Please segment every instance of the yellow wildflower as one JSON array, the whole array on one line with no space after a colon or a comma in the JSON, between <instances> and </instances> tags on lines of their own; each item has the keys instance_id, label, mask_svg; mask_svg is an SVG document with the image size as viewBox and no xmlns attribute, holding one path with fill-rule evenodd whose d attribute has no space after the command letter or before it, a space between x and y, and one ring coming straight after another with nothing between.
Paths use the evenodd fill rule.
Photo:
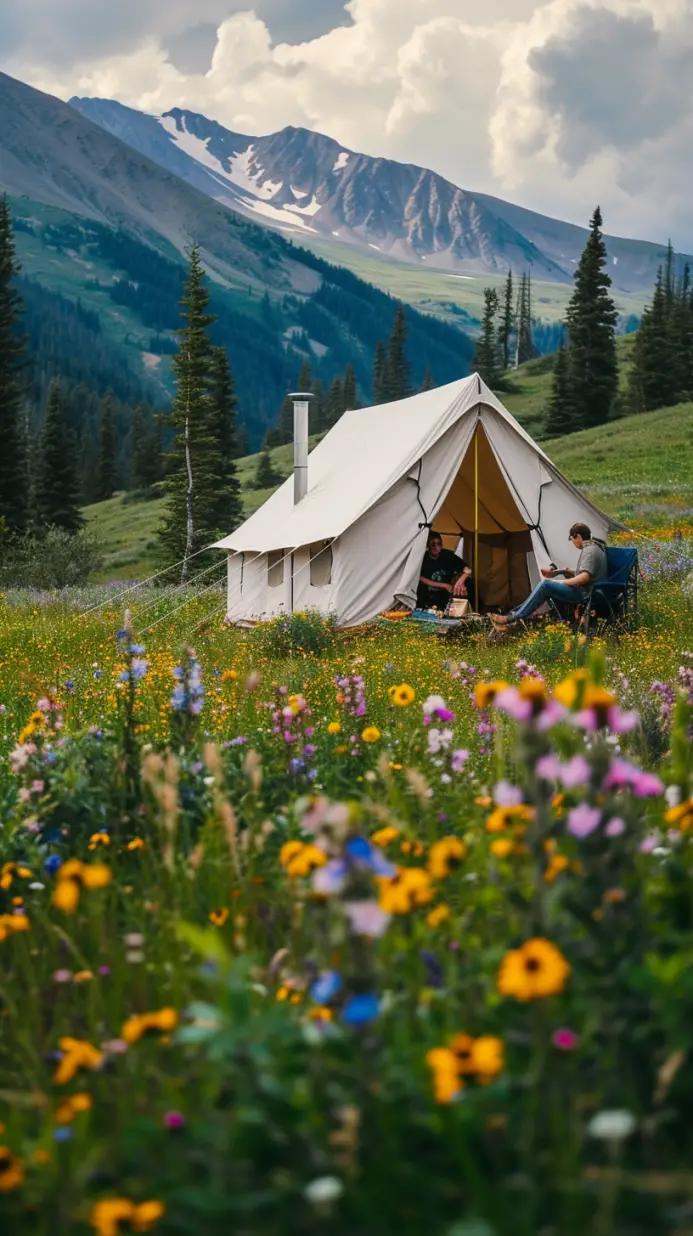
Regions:
<instances>
[{"instance_id":1,"label":"yellow wildflower","mask_svg":"<svg viewBox=\"0 0 693 1236\"><path fill-rule=\"evenodd\" d=\"M506 955L501 965L497 979L497 986L500 993L506 996L514 996L517 1000L526 1001L559 993L563 990L570 974L571 967L559 949L549 941L542 938L534 938Z\"/></svg>"},{"instance_id":2,"label":"yellow wildflower","mask_svg":"<svg viewBox=\"0 0 693 1236\"><path fill-rule=\"evenodd\" d=\"M368 726L363 731L361 736L363 741L368 744L376 743L380 739L381 734L377 727L373 726Z\"/></svg>"},{"instance_id":3,"label":"yellow wildflower","mask_svg":"<svg viewBox=\"0 0 693 1236\"><path fill-rule=\"evenodd\" d=\"M432 878L440 880L446 878L454 868L458 866L465 857L467 852L465 844L458 837L450 836L437 841L432 845L429 853L428 868Z\"/></svg>"}]
</instances>

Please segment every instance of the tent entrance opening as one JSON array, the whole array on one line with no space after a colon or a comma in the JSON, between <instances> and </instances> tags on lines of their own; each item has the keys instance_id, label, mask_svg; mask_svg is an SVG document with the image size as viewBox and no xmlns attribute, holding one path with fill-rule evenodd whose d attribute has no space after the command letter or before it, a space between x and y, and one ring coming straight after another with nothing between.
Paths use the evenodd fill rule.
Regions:
<instances>
[{"instance_id":1,"label":"tent entrance opening","mask_svg":"<svg viewBox=\"0 0 693 1236\"><path fill-rule=\"evenodd\" d=\"M531 532L504 477L482 425L478 422L473 438L442 506L433 522L436 531L442 535L446 548L458 550L473 568L477 589L477 605L480 610L507 609L522 602L531 591L527 555L533 552Z\"/></svg>"}]
</instances>

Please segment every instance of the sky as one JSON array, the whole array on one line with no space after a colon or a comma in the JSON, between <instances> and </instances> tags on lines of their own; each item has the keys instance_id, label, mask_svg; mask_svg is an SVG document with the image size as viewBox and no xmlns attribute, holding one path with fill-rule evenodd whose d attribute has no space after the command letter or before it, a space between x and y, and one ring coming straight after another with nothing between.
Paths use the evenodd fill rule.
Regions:
<instances>
[{"instance_id":1,"label":"sky","mask_svg":"<svg viewBox=\"0 0 693 1236\"><path fill-rule=\"evenodd\" d=\"M235 131L259 136L293 124L326 133L351 149L430 167L465 189L489 193L556 217L586 225L595 206L601 204L607 232L661 241L671 238L678 249L693 252L693 90L693 0L401 0L256 0L253 7L243 0L2 0L0 7L0 69L64 99L76 94L111 98L155 114L177 106L201 112Z\"/></svg>"}]
</instances>

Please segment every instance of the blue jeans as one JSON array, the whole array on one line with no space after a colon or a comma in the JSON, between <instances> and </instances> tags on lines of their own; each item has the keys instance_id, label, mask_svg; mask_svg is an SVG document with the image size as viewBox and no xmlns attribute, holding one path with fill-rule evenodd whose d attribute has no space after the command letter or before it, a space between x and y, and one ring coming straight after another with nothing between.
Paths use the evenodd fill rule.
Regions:
<instances>
[{"instance_id":1,"label":"blue jeans","mask_svg":"<svg viewBox=\"0 0 693 1236\"><path fill-rule=\"evenodd\" d=\"M510 617L518 619L524 619L530 616L547 601L551 599L575 606L586 599L587 593L585 589L581 587L570 586L557 580L549 579L543 579L536 587L524 603L512 611Z\"/></svg>"}]
</instances>

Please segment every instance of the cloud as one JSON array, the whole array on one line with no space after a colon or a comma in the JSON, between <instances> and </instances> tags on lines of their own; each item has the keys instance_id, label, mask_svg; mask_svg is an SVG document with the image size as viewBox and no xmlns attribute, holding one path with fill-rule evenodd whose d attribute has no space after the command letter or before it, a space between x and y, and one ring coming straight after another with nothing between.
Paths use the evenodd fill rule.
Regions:
<instances>
[{"instance_id":1,"label":"cloud","mask_svg":"<svg viewBox=\"0 0 693 1236\"><path fill-rule=\"evenodd\" d=\"M110 56L125 54L136 49L148 39L185 54L185 41L200 43L211 27L212 34L225 19L250 7L246 0L47 0L2 0L0 7L0 45L3 60L38 64L45 69L72 68L80 63L103 58L106 47ZM255 8L268 25L275 40L289 39L297 42L312 38L346 20L343 0L255 0Z\"/></svg>"},{"instance_id":2,"label":"cloud","mask_svg":"<svg viewBox=\"0 0 693 1236\"><path fill-rule=\"evenodd\" d=\"M546 213L574 213L576 201L584 204L584 222L589 204L601 201L610 230L650 235L660 239L669 232L680 246L691 249L689 201L693 184L688 155L693 135L693 107L689 92L681 88L693 69L693 13L687 0L554 0L538 9L528 23L515 31L504 52L496 107L489 123L495 177L508 191L523 190L532 176L532 196L543 198Z\"/></svg>"},{"instance_id":3,"label":"cloud","mask_svg":"<svg viewBox=\"0 0 693 1236\"><path fill-rule=\"evenodd\" d=\"M239 0L135 0L54 0L47 20L43 0L4 0L0 36L7 32L3 68L63 97L73 93L109 96L151 112L177 105L201 111L232 129L263 134L293 123L326 132L353 149L432 167L463 187L502 195L537 210L586 223L597 201L602 205L608 230L664 240L669 232L680 247L690 248L689 206L693 185L689 156L693 134L693 104L685 87L693 62L693 15L691 0L484 0L348 0L258 0L253 12ZM312 24L319 9L321 25Z\"/></svg>"}]
</instances>

